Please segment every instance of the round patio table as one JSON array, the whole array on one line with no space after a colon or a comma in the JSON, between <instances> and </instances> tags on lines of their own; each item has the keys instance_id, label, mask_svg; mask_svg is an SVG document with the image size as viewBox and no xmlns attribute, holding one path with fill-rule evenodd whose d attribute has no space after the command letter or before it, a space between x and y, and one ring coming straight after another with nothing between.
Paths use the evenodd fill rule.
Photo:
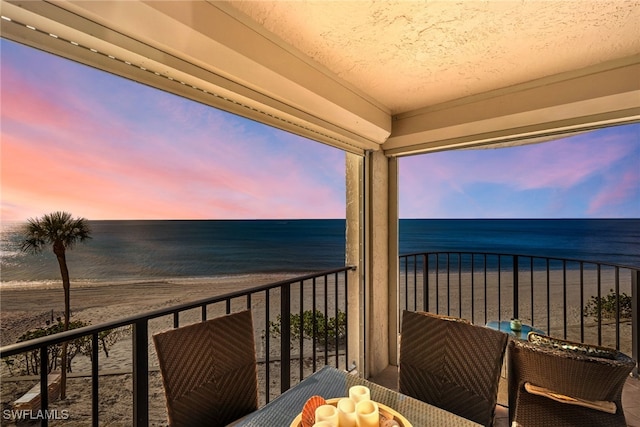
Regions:
<instances>
[{"instance_id":1,"label":"round patio table","mask_svg":"<svg viewBox=\"0 0 640 427\"><path fill-rule=\"evenodd\" d=\"M482 427L476 423L437 407L418 400L333 367L325 366L285 392L264 406L235 423L230 424L234 427L289 427L300 412L308 399L314 395L318 395L328 399L348 396L350 386L365 385L370 389L371 399L395 410L406 418L413 427Z\"/></svg>"}]
</instances>

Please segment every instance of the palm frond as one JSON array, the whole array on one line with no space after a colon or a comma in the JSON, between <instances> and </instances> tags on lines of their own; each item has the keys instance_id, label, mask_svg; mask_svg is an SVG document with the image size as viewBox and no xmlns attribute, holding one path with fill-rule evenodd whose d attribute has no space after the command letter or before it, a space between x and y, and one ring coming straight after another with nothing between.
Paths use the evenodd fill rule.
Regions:
<instances>
[{"instance_id":1,"label":"palm frond","mask_svg":"<svg viewBox=\"0 0 640 427\"><path fill-rule=\"evenodd\" d=\"M45 245L61 244L66 248L70 249L78 242L82 242L91 238L91 232L87 219L79 217L74 219L70 213L60 211L49 214L45 214L40 218L29 218L23 230L24 240L21 247L22 251L36 253L42 251Z\"/></svg>"}]
</instances>

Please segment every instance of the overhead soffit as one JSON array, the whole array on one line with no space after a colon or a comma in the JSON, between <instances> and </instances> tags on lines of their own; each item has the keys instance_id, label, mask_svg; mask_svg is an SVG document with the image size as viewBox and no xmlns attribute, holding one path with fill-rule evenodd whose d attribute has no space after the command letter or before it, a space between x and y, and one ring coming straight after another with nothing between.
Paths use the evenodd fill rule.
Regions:
<instances>
[{"instance_id":1,"label":"overhead soffit","mask_svg":"<svg viewBox=\"0 0 640 427\"><path fill-rule=\"evenodd\" d=\"M555 1L539 0L519 1L303 1L253 1L235 0L230 5L340 77L386 106L393 115L570 71L637 54L640 50L640 3L635 1Z\"/></svg>"},{"instance_id":2,"label":"overhead soffit","mask_svg":"<svg viewBox=\"0 0 640 427\"><path fill-rule=\"evenodd\" d=\"M460 1L221 1L70 1L42 2L2 0L3 10L27 11L25 16L43 23L100 51L101 59L87 50L75 52L46 37L19 30L10 38L299 134L354 152L383 149L391 155L403 155L544 134L571 131L590 125L640 119L640 23L640 1ZM122 65L131 61L134 66L125 71ZM120 62L105 59L113 53ZM173 77L185 83L177 88Z\"/></svg>"}]
</instances>

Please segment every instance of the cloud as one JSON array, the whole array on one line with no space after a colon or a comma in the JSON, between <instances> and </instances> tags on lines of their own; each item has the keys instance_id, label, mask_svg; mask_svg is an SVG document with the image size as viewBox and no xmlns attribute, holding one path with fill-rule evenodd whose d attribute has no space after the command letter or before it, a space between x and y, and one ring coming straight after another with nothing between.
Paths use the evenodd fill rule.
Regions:
<instances>
[{"instance_id":1,"label":"cloud","mask_svg":"<svg viewBox=\"0 0 640 427\"><path fill-rule=\"evenodd\" d=\"M39 215L60 206L92 219L121 218L251 218L340 217L344 215L344 169L337 184L324 180L323 162L344 168L343 154L337 150L256 124L222 112L163 93L158 104L156 97L139 99L137 107L144 112L133 119L127 112L117 108L84 108L81 115L78 109L60 107L43 122L31 114L51 113L47 100L27 83L29 103L12 103L3 112L3 153L3 215L19 219L26 214ZM71 87L60 100L63 106L78 98Z\"/></svg>"},{"instance_id":2,"label":"cloud","mask_svg":"<svg viewBox=\"0 0 640 427\"><path fill-rule=\"evenodd\" d=\"M637 168L637 162L636 166L622 173L611 177L606 188L596 194L589 202L587 213L591 215L597 215L603 213L611 215L617 212L616 216L627 217L640 217L640 172Z\"/></svg>"},{"instance_id":3,"label":"cloud","mask_svg":"<svg viewBox=\"0 0 640 427\"><path fill-rule=\"evenodd\" d=\"M3 218L22 219L56 209L71 210L91 219L126 218L221 218L344 217L344 155L338 150L168 94L111 76L97 84L87 77L86 72L94 74L96 70L84 69L76 74L76 85L54 80L62 75L69 79L69 73L54 74L45 82L28 74L15 72L15 63L3 60L3 83L8 81L12 90L6 93L3 86L2 133L3 144L2 197ZM338 180L326 170L338 173ZM52 88L59 89L59 93L51 93Z\"/></svg>"},{"instance_id":4,"label":"cloud","mask_svg":"<svg viewBox=\"0 0 640 427\"><path fill-rule=\"evenodd\" d=\"M400 191L401 215L412 217L501 217L508 215L538 217L620 216L610 208L626 206L637 196L640 185L637 175L637 164L627 159L640 157L640 125L627 125L589 132L551 142L508 148L441 152L400 159ZM604 182L603 187L595 186L595 182ZM607 205L607 213L598 208Z\"/></svg>"}]
</instances>

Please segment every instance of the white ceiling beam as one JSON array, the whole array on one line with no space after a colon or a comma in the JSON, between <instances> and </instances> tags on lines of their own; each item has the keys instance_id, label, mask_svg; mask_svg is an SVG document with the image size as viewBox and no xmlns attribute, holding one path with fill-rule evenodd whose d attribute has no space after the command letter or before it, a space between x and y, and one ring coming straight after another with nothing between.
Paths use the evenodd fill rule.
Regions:
<instances>
[{"instance_id":1,"label":"white ceiling beam","mask_svg":"<svg viewBox=\"0 0 640 427\"><path fill-rule=\"evenodd\" d=\"M394 116L392 135L382 146L387 155L406 155L537 137L570 132L579 129L591 128L640 120L640 56L635 56L568 74L558 75L520 85L419 110Z\"/></svg>"}]
</instances>

